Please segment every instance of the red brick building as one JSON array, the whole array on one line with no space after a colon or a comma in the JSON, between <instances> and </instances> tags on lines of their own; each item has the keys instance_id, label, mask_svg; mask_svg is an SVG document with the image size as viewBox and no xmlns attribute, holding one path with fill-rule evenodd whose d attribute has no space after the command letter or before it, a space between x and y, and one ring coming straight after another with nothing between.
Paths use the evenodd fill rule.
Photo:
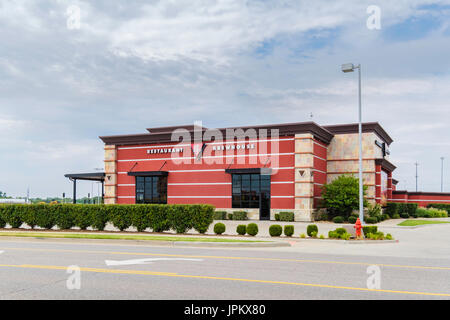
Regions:
<instances>
[{"instance_id":1,"label":"red brick building","mask_svg":"<svg viewBox=\"0 0 450 320\"><path fill-rule=\"evenodd\" d=\"M151 128L147 129L148 133L100 137L105 144L105 203L167 203L171 204L206 203L214 205L218 210L233 211L242 209L248 211L250 219L274 219L274 214L281 211L293 211L297 221L310 221L314 210L321 198L321 187L341 174L358 174L358 124L321 126L313 122L305 122L234 128L211 129L194 125ZM395 166L389 162L389 145L394 141L378 123L363 123L363 182L368 188L367 197L371 202L405 201L405 194L400 191L394 191L392 176ZM416 200L416 194L407 194L406 201Z\"/></svg>"}]
</instances>

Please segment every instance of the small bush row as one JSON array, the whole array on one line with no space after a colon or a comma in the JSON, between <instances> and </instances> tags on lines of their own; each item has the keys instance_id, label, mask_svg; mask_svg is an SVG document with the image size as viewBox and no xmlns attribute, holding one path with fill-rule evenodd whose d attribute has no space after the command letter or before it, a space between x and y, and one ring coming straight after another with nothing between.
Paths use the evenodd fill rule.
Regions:
<instances>
[{"instance_id":1,"label":"small bush row","mask_svg":"<svg viewBox=\"0 0 450 320\"><path fill-rule=\"evenodd\" d=\"M275 237L280 237L284 230L284 235L288 237L291 237L294 233L294 226L292 225L285 225L283 230L281 225L271 225L269 228L269 232L270 236Z\"/></svg>"},{"instance_id":2,"label":"small bush row","mask_svg":"<svg viewBox=\"0 0 450 320\"><path fill-rule=\"evenodd\" d=\"M351 236L347 231L345 228L337 228L337 229L330 231L329 230L328 237L331 239L338 239L349 240Z\"/></svg>"},{"instance_id":3,"label":"small bush row","mask_svg":"<svg viewBox=\"0 0 450 320\"><path fill-rule=\"evenodd\" d=\"M247 212L245 211L235 211L232 213L228 213L225 211L215 211L213 216L214 220L248 220Z\"/></svg>"},{"instance_id":4,"label":"small bush row","mask_svg":"<svg viewBox=\"0 0 450 320\"><path fill-rule=\"evenodd\" d=\"M236 231L239 235L243 235L248 234L252 236L256 236L259 232L257 224L253 223L248 224L250 225L238 225ZM214 226L214 233L219 235L224 233L226 230L226 226L222 223L216 223Z\"/></svg>"},{"instance_id":5,"label":"small bush row","mask_svg":"<svg viewBox=\"0 0 450 320\"><path fill-rule=\"evenodd\" d=\"M130 227L134 227L140 232L149 228L156 232L161 232L169 230L173 230L179 233L184 233L190 229L194 229L200 233L205 233L213 221L214 207L210 205L163 205L153 204L121 205L117 204L107 205L61 204L0 204L0 228L8 224L14 228L18 228L24 223L33 228L37 226L46 229L50 229L56 226L60 229L69 229L77 227L83 230L89 227L98 230L103 230L108 222L112 223L116 228L122 231Z\"/></svg>"},{"instance_id":6,"label":"small bush row","mask_svg":"<svg viewBox=\"0 0 450 320\"><path fill-rule=\"evenodd\" d=\"M275 220L278 221L284 221L293 222L294 220L294 213L292 212L280 212L275 214Z\"/></svg>"}]
</instances>

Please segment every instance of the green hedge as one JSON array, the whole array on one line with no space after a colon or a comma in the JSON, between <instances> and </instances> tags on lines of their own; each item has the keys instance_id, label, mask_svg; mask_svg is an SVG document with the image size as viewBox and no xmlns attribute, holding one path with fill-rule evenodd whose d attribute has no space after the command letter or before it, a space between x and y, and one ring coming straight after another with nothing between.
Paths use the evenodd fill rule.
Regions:
<instances>
[{"instance_id":1,"label":"green hedge","mask_svg":"<svg viewBox=\"0 0 450 320\"><path fill-rule=\"evenodd\" d=\"M215 211L214 214L214 220L226 220L227 216L227 212L225 211Z\"/></svg>"},{"instance_id":2,"label":"green hedge","mask_svg":"<svg viewBox=\"0 0 450 320\"><path fill-rule=\"evenodd\" d=\"M179 233L183 233L193 228L200 233L205 233L213 221L214 207L209 205L166 205L150 204L128 205L95 205L73 204L0 204L0 227L4 227L6 223L15 229L25 223L33 228L37 226L45 229L50 229L56 226L60 229L70 229L74 226L84 230L89 227L102 231L108 221L121 231L133 226L139 231L143 231L149 228L156 232L163 232L171 229Z\"/></svg>"},{"instance_id":3,"label":"green hedge","mask_svg":"<svg viewBox=\"0 0 450 320\"><path fill-rule=\"evenodd\" d=\"M447 211L447 213L449 213L450 215L450 204L435 203L431 203L427 205L427 208L434 208Z\"/></svg>"},{"instance_id":4,"label":"green hedge","mask_svg":"<svg viewBox=\"0 0 450 320\"><path fill-rule=\"evenodd\" d=\"M245 211L234 211L232 215L232 220L246 220L248 219L247 214L247 212Z\"/></svg>"},{"instance_id":5,"label":"green hedge","mask_svg":"<svg viewBox=\"0 0 450 320\"><path fill-rule=\"evenodd\" d=\"M402 203L388 202L385 210L385 214L387 214L392 218L397 215L402 216L406 216L406 214L413 217L416 216L416 212L418 208L418 204L416 203Z\"/></svg>"},{"instance_id":6,"label":"green hedge","mask_svg":"<svg viewBox=\"0 0 450 320\"><path fill-rule=\"evenodd\" d=\"M279 221L286 221L293 222L294 220L294 213L292 212L279 212Z\"/></svg>"}]
</instances>

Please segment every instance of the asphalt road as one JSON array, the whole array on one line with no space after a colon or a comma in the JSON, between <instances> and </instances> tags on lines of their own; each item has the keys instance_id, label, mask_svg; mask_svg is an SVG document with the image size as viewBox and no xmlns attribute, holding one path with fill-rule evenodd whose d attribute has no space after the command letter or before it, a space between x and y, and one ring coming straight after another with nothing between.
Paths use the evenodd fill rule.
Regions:
<instances>
[{"instance_id":1,"label":"asphalt road","mask_svg":"<svg viewBox=\"0 0 450 320\"><path fill-rule=\"evenodd\" d=\"M382 247L377 246L378 255L327 253L314 253L301 251L310 244L300 243L289 250L283 249L242 249L180 248L112 242L78 242L74 240L64 240L0 239L0 284L0 299L216 299L368 299L450 299L450 257L423 258L382 256ZM368 289L367 282L370 275L366 272L370 265L378 265L380 272L380 290ZM80 270L79 282L73 280L77 273L67 273L68 266L78 266ZM67 282L70 277L69 285L81 284L79 289L68 289ZM347 250L354 250L352 245L344 245ZM371 244L365 250L371 251Z\"/></svg>"}]
</instances>

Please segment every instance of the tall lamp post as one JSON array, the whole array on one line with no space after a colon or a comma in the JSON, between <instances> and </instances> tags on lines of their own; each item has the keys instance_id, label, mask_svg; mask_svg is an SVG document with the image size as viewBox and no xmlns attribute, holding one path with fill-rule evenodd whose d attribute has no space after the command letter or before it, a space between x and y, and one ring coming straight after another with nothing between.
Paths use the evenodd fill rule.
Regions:
<instances>
[{"instance_id":1,"label":"tall lamp post","mask_svg":"<svg viewBox=\"0 0 450 320\"><path fill-rule=\"evenodd\" d=\"M351 63L347 63L342 65L342 71L345 73L354 72L358 68L358 93L359 107L358 111L359 115L358 127L359 149L359 217L362 224L364 224L364 214L363 191L363 186L362 163L362 117L361 112L362 114L361 101L361 64L355 65Z\"/></svg>"},{"instance_id":2,"label":"tall lamp post","mask_svg":"<svg viewBox=\"0 0 450 320\"><path fill-rule=\"evenodd\" d=\"M443 192L443 171L444 157L439 158L441 159L441 192Z\"/></svg>"}]
</instances>

